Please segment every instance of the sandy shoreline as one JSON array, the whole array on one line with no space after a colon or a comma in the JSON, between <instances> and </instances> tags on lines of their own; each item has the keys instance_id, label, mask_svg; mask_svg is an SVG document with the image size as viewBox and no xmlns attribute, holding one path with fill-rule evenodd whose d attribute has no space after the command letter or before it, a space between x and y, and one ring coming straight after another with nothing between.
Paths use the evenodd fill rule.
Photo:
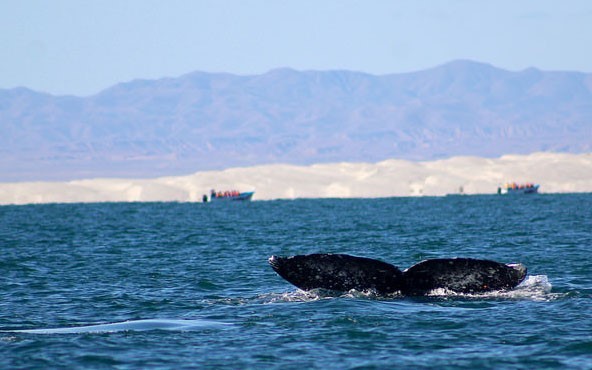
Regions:
<instances>
[{"instance_id":1,"label":"sandy shoreline","mask_svg":"<svg viewBox=\"0 0 592 370\"><path fill-rule=\"evenodd\" d=\"M499 186L507 182L530 182L540 184L540 193L592 192L592 153L580 154L552 153L542 152L528 155L506 155L499 158L457 157L442 160L419 162L392 159L374 163L337 163L306 166L284 165L268 165L213 171L198 172L187 176L165 177L150 179L93 179L64 182L34 182L0 183L0 204L61 203L77 202L134 201L171 201L190 202L201 201L203 194L209 194L210 189L225 190L255 191L254 200L309 198L367 198L397 196L440 196L451 194L494 194Z\"/></svg>"}]
</instances>

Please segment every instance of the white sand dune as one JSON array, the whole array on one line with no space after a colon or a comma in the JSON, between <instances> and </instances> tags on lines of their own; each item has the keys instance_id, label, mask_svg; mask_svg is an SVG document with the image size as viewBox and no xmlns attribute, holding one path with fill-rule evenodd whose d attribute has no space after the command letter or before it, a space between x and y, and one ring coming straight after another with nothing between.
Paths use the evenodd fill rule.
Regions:
<instances>
[{"instance_id":1,"label":"white sand dune","mask_svg":"<svg viewBox=\"0 0 592 370\"><path fill-rule=\"evenodd\" d=\"M334 197L339 198L364 198L398 196L440 196L462 192L466 194L493 194L501 184L512 181L538 183L542 193L592 192L592 153L583 154L545 153L525 155L508 155L493 159L474 157L454 157L449 159L425 162L416 162L400 160L388 160L376 163L337 163L306 166L284 165L266 165L217 171L199 172L188 176L166 177L151 179L93 179L64 182L25 182L0 184L0 204L126 201L198 201L213 188L221 190L232 189L243 191L256 190L254 200Z\"/></svg>"}]
</instances>

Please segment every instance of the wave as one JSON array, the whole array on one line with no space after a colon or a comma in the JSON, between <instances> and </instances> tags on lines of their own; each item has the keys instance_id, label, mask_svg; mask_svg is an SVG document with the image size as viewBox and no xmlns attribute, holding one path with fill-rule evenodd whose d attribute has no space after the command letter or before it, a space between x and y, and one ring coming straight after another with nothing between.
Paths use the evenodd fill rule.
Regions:
<instances>
[{"instance_id":1,"label":"wave","mask_svg":"<svg viewBox=\"0 0 592 370\"><path fill-rule=\"evenodd\" d=\"M165 330L170 331L194 331L208 329L221 329L233 327L231 323L227 323L200 319L188 320L161 319L145 319L141 320L134 320L112 323L70 327L33 329L15 330L2 330L5 332L35 334L73 334L96 333L110 333L136 331Z\"/></svg>"}]
</instances>

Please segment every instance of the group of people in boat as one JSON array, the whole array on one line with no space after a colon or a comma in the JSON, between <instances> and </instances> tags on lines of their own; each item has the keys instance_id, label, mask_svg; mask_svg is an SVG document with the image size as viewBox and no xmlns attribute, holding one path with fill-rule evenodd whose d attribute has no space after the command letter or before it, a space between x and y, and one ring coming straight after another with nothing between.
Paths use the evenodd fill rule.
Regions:
<instances>
[{"instance_id":1,"label":"group of people in boat","mask_svg":"<svg viewBox=\"0 0 592 370\"><path fill-rule=\"evenodd\" d=\"M240 192L236 190L218 191L217 193L213 188L211 191L211 198L216 198L231 197L235 197L240 195Z\"/></svg>"},{"instance_id":2,"label":"group of people in boat","mask_svg":"<svg viewBox=\"0 0 592 370\"><path fill-rule=\"evenodd\" d=\"M506 183L505 186L506 189L514 189L512 190L521 189L530 189L535 187L535 184L531 183L522 184L518 184L514 182L512 183Z\"/></svg>"},{"instance_id":3,"label":"group of people in boat","mask_svg":"<svg viewBox=\"0 0 592 370\"><path fill-rule=\"evenodd\" d=\"M202 201L205 203L214 199L221 199L226 198L242 200L240 197L245 194L235 190L219 191L215 191L213 188L210 193L210 199L205 193L202 197ZM250 198L246 198L244 199L250 200Z\"/></svg>"}]
</instances>

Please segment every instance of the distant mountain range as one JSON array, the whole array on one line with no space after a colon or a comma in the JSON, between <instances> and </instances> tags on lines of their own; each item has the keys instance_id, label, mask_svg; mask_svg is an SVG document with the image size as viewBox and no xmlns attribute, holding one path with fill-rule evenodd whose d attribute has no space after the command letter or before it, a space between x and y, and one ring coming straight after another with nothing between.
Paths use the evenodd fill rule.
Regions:
<instances>
[{"instance_id":1,"label":"distant mountain range","mask_svg":"<svg viewBox=\"0 0 592 370\"><path fill-rule=\"evenodd\" d=\"M512 72L470 61L455 61L435 68L417 72L379 76L349 71L298 71L290 69L277 69L261 75L247 76L195 72L179 77L121 83L90 97L54 96L21 88L0 90L0 181L61 180L97 177L150 177L185 174L202 170L275 163L304 164L349 161L375 162L389 158L428 160L460 155L493 157L509 153L525 154L537 151L592 152L592 74L573 72L550 72L534 69Z\"/></svg>"}]
</instances>

